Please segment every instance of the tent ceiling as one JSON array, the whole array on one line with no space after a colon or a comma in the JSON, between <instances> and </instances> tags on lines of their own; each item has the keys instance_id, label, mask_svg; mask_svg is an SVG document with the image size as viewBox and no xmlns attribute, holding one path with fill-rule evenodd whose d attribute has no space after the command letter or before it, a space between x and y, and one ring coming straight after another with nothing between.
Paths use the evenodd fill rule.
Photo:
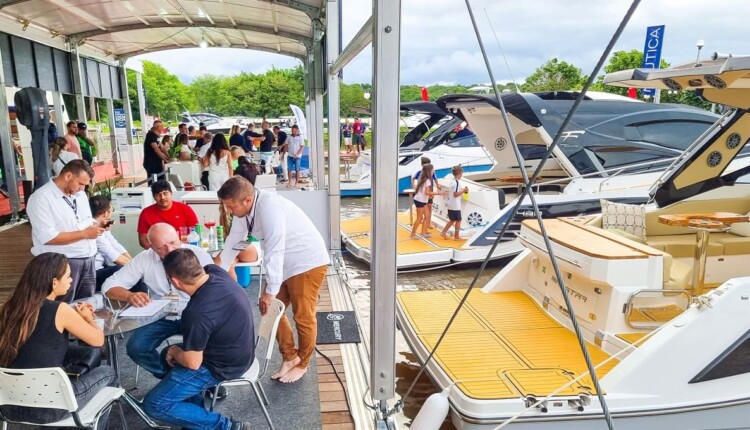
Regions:
<instances>
[{"instance_id":1,"label":"tent ceiling","mask_svg":"<svg viewBox=\"0 0 750 430\"><path fill-rule=\"evenodd\" d=\"M123 58L162 50L196 47L203 39L212 47L244 48L270 52L302 58L312 43L314 22L322 19L324 0L0 0L0 14L23 25L27 24L48 32L51 37L64 36L72 43L78 43L110 59Z\"/></svg>"}]
</instances>

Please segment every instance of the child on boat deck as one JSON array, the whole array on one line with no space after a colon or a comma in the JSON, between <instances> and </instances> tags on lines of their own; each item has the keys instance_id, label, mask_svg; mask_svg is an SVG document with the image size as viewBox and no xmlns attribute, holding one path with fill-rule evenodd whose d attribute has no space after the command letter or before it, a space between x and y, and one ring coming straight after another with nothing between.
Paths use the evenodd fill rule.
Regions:
<instances>
[{"instance_id":1,"label":"child on boat deck","mask_svg":"<svg viewBox=\"0 0 750 430\"><path fill-rule=\"evenodd\" d=\"M433 196L442 192L433 192L433 185L435 181L433 179L434 167L430 164L424 164L422 170L416 185L416 193L414 197L414 204L417 209L416 219L413 225L410 237L412 240L417 238L416 232L420 225L422 226L421 232L422 238L430 237L428 230L429 224L428 207Z\"/></svg>"},{"instance_id":2,"label":"child on boat deck","mask_svg":"<svg viewBox=\"0 0 750 430\"><path fill-rule=\"evenodd\" d=\"M447 206L449 222L445 226L441 233L442 238L449 239L447 233L452 224L454 227L454 240L459 240L460 226L462 218L461 215L461 197L464 193L468 193L468 187L465 186L463 189L459 189L459 181L462 177L463 171L461 165L451 167L454 178L451 182L450 188L448 192L448 201Z\"/></svg>"}]
</instances>

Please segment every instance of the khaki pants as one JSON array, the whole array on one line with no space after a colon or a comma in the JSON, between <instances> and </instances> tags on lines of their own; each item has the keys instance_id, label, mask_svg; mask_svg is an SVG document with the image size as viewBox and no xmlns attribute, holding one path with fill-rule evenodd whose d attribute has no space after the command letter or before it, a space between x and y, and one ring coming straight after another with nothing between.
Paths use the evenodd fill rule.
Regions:
<instances>
[{"instance_id":1,"label":"khaki pants","mask_svg":"<svg viewBox=\"0 0 750 430\"><path fill-rule=\"evenodd\" d=\"M317 332L317 326L316 313L319 291L327 272L327 266L321 266L303 273L293 276L282 283L277 299L283 302L287 308L291 304L293 311L293 317L296 324L299 345L296 349L293 331L286 315L282 316L277 333L277 340L284 361L291 361L298 355L301 361L298 366L305 369L308 365L316 346Z\"/></svg>"}]
</instances>

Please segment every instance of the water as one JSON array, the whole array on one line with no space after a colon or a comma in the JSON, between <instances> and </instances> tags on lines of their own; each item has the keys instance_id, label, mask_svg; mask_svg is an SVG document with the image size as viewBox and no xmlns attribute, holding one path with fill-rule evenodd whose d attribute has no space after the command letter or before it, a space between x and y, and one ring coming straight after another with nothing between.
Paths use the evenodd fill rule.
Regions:
<instances>
[{"instance_id":1,"label":"water","mask_svg":"<svg viewBox=\"0 0 750 430\"><path fill-rule=\"evenodd\" d=\"M400 273L397 277L397 290L436 290L456 288L468 288L479 268L452 268L410 273ZM370 274L368 265L360 262L344 252L350 285L356 291L355 296L360 313L363 318L363 330L369 330L370 301L369 280ZM418 362L400 332L396 334L396 390L399 396L403 396L417 375L419 368ZM403 415L398 418L402 424L408 424L415 417L426 398L439 390L424 372L405 402ZM371 198L350 199L342 199L342 219L371 214ZM477 287L483 287L497 272L497 267L488 267L477 282ZM399 197L399 211L408 209L408 197ZM440 429L455 429L448 419Z\"/></svg>"}]
</instances>

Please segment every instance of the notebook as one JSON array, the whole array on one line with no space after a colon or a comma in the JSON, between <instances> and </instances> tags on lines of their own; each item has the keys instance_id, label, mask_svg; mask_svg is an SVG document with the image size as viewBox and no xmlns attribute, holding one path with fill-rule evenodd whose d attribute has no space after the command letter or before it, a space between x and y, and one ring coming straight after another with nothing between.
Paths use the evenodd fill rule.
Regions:
<instances>
[{"instance_id":1,"label":"notebook","mask_svg":"<svg viewBox=\"0 0 750 430\"><path fill-rule=\"evenodd\" d=\"M165 307L171 303L171 300L163 300L154 300L147 305L142 307L136 307L132 306L123 311L119 316L122 317L144 317L153 316Z\"/></svg>"}]
</instances>

